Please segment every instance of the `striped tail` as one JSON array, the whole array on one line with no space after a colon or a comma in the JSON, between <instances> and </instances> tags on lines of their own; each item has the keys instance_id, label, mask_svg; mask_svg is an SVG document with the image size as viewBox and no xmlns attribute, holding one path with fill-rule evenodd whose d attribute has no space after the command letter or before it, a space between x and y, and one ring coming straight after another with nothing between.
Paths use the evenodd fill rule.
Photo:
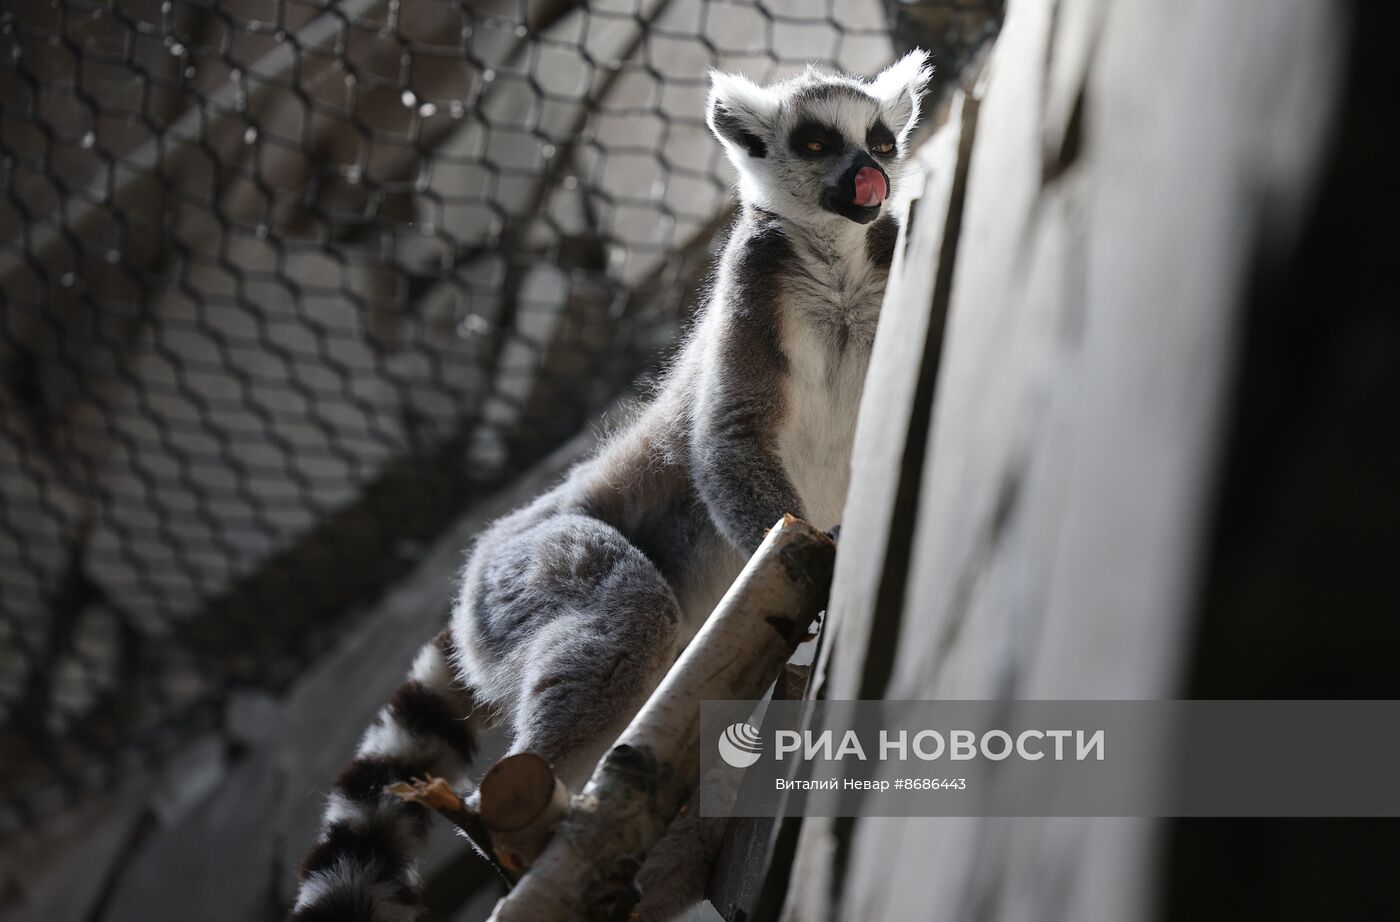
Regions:
<instances>
[{"instance_id":1,"label":"striped tail","mask_svg":"<svg viewBox=\"0 0 1400 922\"><path fill-rule=\"evenodd\" d=\"M384 793L385 786L427 775L436 775L458 784L465 776L475 749L471 694L454 679L450 634L444 630L435 642L422 648L406 681L401 685L364 735L355 756L336 781L328 799L321 838L302 863L298 899L286 922L409 922L417 917L421 881L414 864L428 832L430 818L426 807Z\"/></svg>"}]
</instances>

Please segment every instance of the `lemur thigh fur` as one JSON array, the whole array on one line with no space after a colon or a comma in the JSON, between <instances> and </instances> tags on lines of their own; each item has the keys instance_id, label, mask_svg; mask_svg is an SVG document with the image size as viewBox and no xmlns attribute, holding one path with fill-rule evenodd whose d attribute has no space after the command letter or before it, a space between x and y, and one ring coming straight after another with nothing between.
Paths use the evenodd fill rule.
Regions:
<instances>
[{"instance_id":1,"label":"lemur thigh fur","mask_svg":"<svg viewBox=\"0 0 1400 922\"><path fill-rule=\"evenodd\" d=\"M293 921L415 919L419 883L412 863L428 822L421 807L400 805L382 789L396 780L432 773L464 785L478 717L488 712L505 721L515 751L531 751L548 759L568 786L577 789L665 673L772 525L786 512L830 528L841 516L857 409L898 226L891 206L929 70L925 53L913 52L872 80L815 71L763 88L737 75L714 73L706 119L736 168L741 208L716 267L709 297L661 389L633 420L552 490L486 529L468 555L449 628L422 652L408 681L381 713L330 794L321 840L305 861ZM642 920L666 920L700 898L715 831L682 819L639 875Z\"/></svg>"}]
</instances>

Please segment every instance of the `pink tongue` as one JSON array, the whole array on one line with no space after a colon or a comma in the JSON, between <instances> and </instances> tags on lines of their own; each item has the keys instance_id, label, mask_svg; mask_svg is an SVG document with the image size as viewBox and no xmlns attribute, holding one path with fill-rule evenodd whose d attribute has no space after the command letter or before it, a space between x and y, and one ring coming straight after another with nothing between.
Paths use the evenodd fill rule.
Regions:
<instances>
[{"instance_id":1,"label":"pink tongue","mask_svg":"<svg viewBox=\"0 0 1400 922\"><path fill-rule=\"evenodd\" d=\"M855 189L855 195L854 204L864 207L868 207L880 204L887 195L887 188L885 180L879 170L871 167L864 167L858 171L854 179Z\"/></svg>"}]
</instances>

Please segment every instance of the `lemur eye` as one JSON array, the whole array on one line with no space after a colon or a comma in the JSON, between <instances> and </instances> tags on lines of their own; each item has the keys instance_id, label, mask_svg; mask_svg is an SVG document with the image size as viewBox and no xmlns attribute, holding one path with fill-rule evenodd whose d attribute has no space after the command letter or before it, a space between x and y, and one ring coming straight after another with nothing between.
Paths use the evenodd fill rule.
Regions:
<instances>
[{"instance_id":1,"label":"lemur eye","mask_svg":"<svg viewBox=\"0 0 1400 922\"><path fill-rule=\"evenodd\" d=\"M885 142L873 145L871 149L876 153L883 154L889 154L893 152L895 148L894 142Z\"/></svg>"},{"instance_id":2,"label":"lemur eye","mask_svg":"<svg viewBox=\"0 0 1400 922\"><path fill-rule=\"evenodd\" d=\"M819 141L813 140L807 140L804 145L806 149L814 153L823 153L826 149L826 145Z\"/></svg>"}]
</instances>

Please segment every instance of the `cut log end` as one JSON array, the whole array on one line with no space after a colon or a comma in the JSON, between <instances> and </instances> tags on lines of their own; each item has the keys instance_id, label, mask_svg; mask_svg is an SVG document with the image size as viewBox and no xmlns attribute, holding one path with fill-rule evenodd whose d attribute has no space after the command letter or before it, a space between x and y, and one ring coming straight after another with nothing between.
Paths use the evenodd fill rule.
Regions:
<instances>
[{"instance_id":1,"label":"cut log end","mask_svg":"<svg viewBox=\"0 0 1400 922\"><path fill-rule=\"evenodd\" d=\"M548 762L537 755L527 752L508 756L490 767L479 785L479 814L490 832L495 855L506 869L517 875L528 869L547 843L556 825L568 811L570 799L568 791L557 778Z\"/></svg>"},{"instance_id":2,"label":"cut log end","mask_svg":"<svg viewBox=\"0 0 1400 922\"><path fill-rule=\"evenodd\" d=\"M555 794L556 778L548 762L539 756L526 752L505 757L490 768L482 779L479 788L481 817L495 832L514 832L525 828L535 821L549 805Z\"/></svg>"}]
</instances>

